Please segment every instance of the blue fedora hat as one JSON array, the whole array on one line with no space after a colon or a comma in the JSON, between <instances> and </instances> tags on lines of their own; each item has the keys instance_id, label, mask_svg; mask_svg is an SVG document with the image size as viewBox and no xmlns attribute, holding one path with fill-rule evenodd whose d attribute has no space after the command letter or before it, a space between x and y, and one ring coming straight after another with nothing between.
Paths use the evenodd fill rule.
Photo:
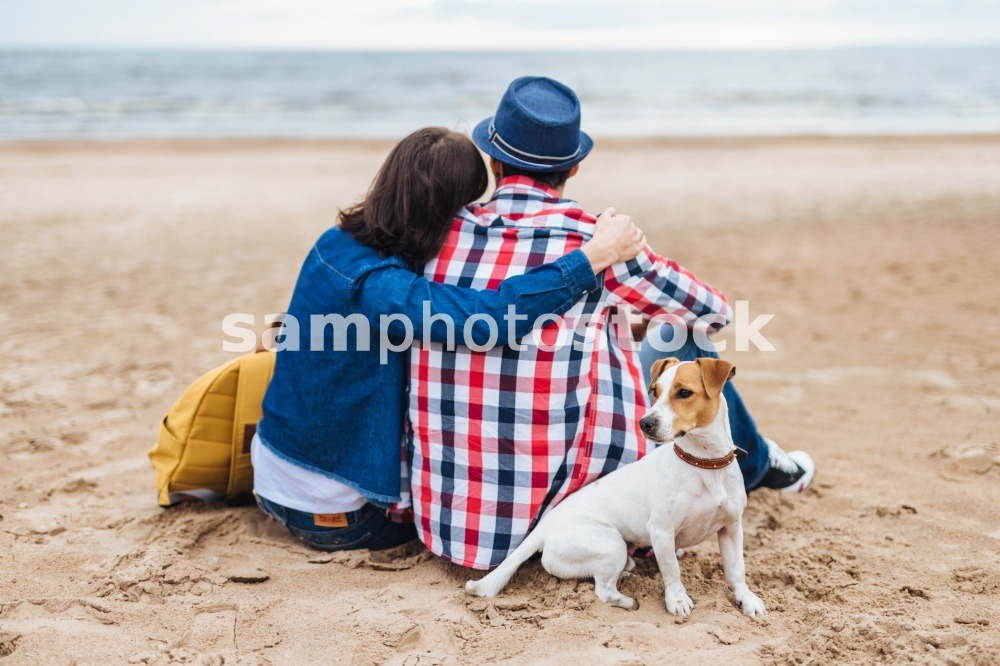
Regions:
<instances>
[{"instance_id":1,"label":"blue fedora hat","mask_svg":"<svg viewBox=\"0 0 1000 666\"><path fill-rule=\"evenodd\" d=\"M505 93L494 116L481 121L472 131L472 138L481 150L501 162L523 169L541 172L564 171L584 159L593 147L593 139L579 129L581 115L579 99L571 89L558 81L544 77L521 77L512 82Z\"/></svg>"}]
</instances>

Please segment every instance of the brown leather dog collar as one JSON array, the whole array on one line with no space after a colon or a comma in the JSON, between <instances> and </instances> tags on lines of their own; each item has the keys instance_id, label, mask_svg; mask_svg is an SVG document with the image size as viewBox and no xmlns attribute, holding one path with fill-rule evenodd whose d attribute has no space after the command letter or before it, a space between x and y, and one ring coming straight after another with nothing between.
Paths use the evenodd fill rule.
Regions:
<instances>
[{"instance_id":1,"label":"brown leather dog collar","mask_svg":"<svg viewBox=\"0 0 1000 666\"><path fill-rule=\"evenodd\" d=\"M736 459L736 450L730 451L725 457L710 459L700 458L686 453L675 441L673 449L676 455L685 462L700 469L713 470L719 470L731 464Z\"/></svg>"}]
</instances>

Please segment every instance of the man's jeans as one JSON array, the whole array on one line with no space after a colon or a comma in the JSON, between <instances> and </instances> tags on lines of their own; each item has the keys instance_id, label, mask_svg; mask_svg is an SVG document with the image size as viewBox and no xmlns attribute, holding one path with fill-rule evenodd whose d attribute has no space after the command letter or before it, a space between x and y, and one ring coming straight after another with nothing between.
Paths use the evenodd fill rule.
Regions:
<instances>
[{"instance_id":1,"label":"man's jeans","mask_svg":"<svg viewBox=\"0 0 1000 666\"><path fill-rule=\"evenodd\" d=\"M748 457L739 463L744 478L745 486L748 491L758 486L769 468L767 445L732 382L726 382L723 392L727 402L731 429L735 444L748 452ZM687 338L684 344L674 351L664 352L653 348L649 338L662 340L661 348L671 347L676 331L672 326L664 325L650 331L639 352L639 359L647 384L649 383L652 365L661 358L674 357L682 361L690 361L700 358L719 358L714 348L700 349L691 332L681 329ZM710 346L711 342L703 336L699 336L704 344Z\"/></svg>"}]
</instances>

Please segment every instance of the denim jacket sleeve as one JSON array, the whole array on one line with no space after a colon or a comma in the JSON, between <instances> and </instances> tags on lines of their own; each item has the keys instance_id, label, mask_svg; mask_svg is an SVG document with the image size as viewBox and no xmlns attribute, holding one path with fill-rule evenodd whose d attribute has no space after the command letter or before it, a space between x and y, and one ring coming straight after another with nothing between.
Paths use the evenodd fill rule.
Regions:
<instances>
[{"instance_id":1,"label":"denim jacket sleeve","mask_svg":"<svg viewBox=\"0 0 1000 666\"><path fill-rule=\"evenodd\" d=\"M367 317L373 330L385 325L387 334L404 338L410 331L398 316L383 322L380 315L403 315L412 323L412 336L423 340L425 315L431 322L429 339L438 342L449 341L449 329L443 320L446 316L454 322L454 339L462 340L467 321L478 315L470 325L470 341L477 345L489 345L493 330L497 333L496 344L506 344L529 333L538 318L546 314L561 315L587 293L600 287L599 283L585 254L579 249L553 262L535 267L522 275L509 277L495 290L478 290L433 282L396 263L388 262L375 267L353 281L351 299L356 310ZM517 316L512 327L506 319L509 306L513 306ZM486 318L496 322L495 330L488 324Z\"/></svg>"}]
</instances>

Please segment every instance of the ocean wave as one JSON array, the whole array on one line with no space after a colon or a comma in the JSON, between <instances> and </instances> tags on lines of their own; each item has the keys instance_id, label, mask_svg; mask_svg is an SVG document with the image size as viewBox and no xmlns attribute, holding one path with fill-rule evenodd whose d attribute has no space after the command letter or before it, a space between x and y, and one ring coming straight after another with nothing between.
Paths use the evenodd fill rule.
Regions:
<instances>
[{"instance_id":1,"label":"ocean wave","mask_svg":"<svg viewBox=\"0 0 1000 666\"><path fill-rule=\"evenodd\" d=\"M585 128L602 135L679 135L705 133L897 133L1000 132L1000 87L990 63L1000 61L1000 49L906 49L902 48L796 52L502 53L41 52L0 52L0 138L175 136L398 136L426 123L466 127L491 113L509 80L526 73L544 73L569 83L582 96Z\"/></svg>"}]
</instances>

